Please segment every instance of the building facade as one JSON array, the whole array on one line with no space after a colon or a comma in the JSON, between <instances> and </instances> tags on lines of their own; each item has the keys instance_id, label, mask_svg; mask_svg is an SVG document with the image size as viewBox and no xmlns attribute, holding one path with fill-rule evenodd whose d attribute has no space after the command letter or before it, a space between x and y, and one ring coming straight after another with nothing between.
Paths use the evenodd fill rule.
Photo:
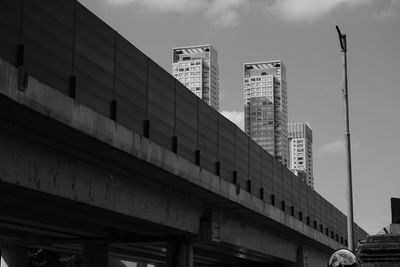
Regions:
<instances>
[{"instance_id":1,"label":"building facade","mask_svg":"<svg viewBox=\"0 0 400 267\"><path fill-rule=\"evenodd\" d=\"M289 168L304 181L308 185L314 188L313 167L312 140L312 130L309 124L304 122L300 123L289 123L288 126L289 151L290 157L290 164Z\"/></svg>"},{"instance_id":2,"label":"building facade","mask_svg":"<svg viewBox=\"0 0 400 267\"><path fill-rule=\"evenodd\" d=\"M197 46L190 46L173 48L173 52L172 75L190 90L205 102L215 109L219 111L219 73L217 55L217 51L210 45L199 45Z\"/></svg>"},{"instance_id":3,"label":"building facade","mask_svg":"<svg viewBox=\"0 0 400 267\"><path fill-rule=\"evenodd\" d=\"M280 60L262 62L248 63L244 63L244 90L245 132L256 142L272 155L285 166L288 166L289 162L288 135L287 126L288 120L287 97L286 68Z\"/></svg>"}]
</instances>

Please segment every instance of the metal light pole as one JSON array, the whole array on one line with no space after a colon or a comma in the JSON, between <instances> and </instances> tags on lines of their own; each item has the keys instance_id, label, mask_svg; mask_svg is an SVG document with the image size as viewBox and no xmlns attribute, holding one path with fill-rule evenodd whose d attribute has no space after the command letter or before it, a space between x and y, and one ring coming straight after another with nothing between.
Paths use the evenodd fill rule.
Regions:
<instances>
[{"instance_id":1,"label":"metal light pole","mask_svg":"<svg viewBox=\"0 0 400 267\"><path fill-rule=\"evenodd\" d=\"M348 97L348 91L347 68L347 44L346 35L341 33L339 28L340 27L336 26L340 42L343 64L343 77L344 81L343 89L344 111L345 132L344 134L345 138L346 152L347 163L348 175L348 190L347 194L348 198L348 211L347 218L348 240L348 246L349 250L354 251L354 244L353 221L353 204L352 181L351 153L350 139L349 120Z\"/></svg>"}]
</instances>

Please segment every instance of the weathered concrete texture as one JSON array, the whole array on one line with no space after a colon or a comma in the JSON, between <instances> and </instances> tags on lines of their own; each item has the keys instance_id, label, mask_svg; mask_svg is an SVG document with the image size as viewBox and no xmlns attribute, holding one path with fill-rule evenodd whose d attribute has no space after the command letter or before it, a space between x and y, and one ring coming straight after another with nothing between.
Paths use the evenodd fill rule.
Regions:
<instances>
[{"instance_id":1,"label":"weathered concrete texture","mask_svg":"<svg viewBox=\"0 0 400 267\"><path fill-rule=\"evenodd\" d=\"M314 267L318 267L327 266L328 261L331 255L319 253L319 252L313 249L307 247L303 247L304 265L302 266Z\"/></svg>"},{"instance_id":2,"label":"weathered concrete texture","mask_svg":"<svg viewBox=\"0 0 400 267\"><path fill-rule=\"evenodd\" d=\"M4 171L2 180L15 184L56 195L112 210L193 233L198 231L200 211L179 200L164 193L135 182L133 178L128 175L121 175L110 170L58 154L31 147L13 147L9 144L4 144L11 156L1 162ZM78 104L72 99L30 77L28 88L23 91L17 89L17 70L0 59L0 93L8 98L94 138L106 144L129 154L171 174L178 175L181 179L233 202L250 211L264 216L310 237L315 239L317 235L312 235L313 229L298 220L288 219L288 215L279 209L264 202L241 189L238 195L236 191L236 186L197 166L158 145L84 106ZM325 237L315 240L334 249L341 245ZM271 249L268 244L260 244L263 251ZM253 231L249 225L243 231ZM226 233L227 240L233 239Z\"/></svg>"},{"instance_id":3,"label":"weathered concrete texture","mask_svg":"<svg viewBox=\"0 0 400 267\"><path fill-rule=\"evenodd\" d=\"M138 182L138 177L131 177L127 174L121 174L113 170L100 165L65 154L5 131L0 131L0 181L7 182L65 198L128 215L151 222L157 223L192 233L198 233L199 219L202 212L189 202L184 202L179 198L155 188L150 187Z\"/></svg>"},{"instance_id":4,"label":"weathered concrete texture","mask_svg":"<svg viewBox=\"0 0 400 267\"><path fill-rule=\"evenodd\" d=\"M292 262L296 262L297 244L293 242L262 230L248 225L248 224L236 221L221 215L212 217L212 226L214 230L215 240L219 239L222 242L246 248ZM240 235L232 234L234 233L241 233Z\"/></svg>"}]
</instances>

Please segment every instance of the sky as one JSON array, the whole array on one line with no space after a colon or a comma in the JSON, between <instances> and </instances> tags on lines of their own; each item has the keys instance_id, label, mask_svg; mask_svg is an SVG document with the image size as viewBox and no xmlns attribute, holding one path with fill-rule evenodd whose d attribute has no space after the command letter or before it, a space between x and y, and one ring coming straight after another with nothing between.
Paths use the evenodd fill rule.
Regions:
<instances>
[{"instance_id":1,"label":"sky","mask_svg":"<svg viewBox=\"0 0 400 267\"><path fill-rule=\"evenodd\" d=\"M400 31L400 0L156 0L79 0L88 8L170 73L173 47L201 44L210 44L217 49L220 78L220 112L243 128L243 63L248 62L281 59L287 68L288 106L289 122L309 122L313 131L313 141L315 190L346 214L347 210L346 190L347 172L344 148L344 132L342 82L342 65L340 47L335 25L339 25L343 33L347 35L348 55L350 131L352 147L354 214L355 221L370 234L375 234L391 222L390 197L400 197L400 178L398 164L400 165Z\"/></svg>"}]
</instances>

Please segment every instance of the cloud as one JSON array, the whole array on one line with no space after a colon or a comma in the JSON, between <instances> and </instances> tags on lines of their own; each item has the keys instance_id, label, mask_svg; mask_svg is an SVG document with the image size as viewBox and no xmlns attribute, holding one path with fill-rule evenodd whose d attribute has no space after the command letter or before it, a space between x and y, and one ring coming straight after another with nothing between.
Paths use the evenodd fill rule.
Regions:
<instances>
[{"instance_id":1,"label":"cloud","mask_svg":"<svg viewBox=\"0 0 400 267\"><path fill-rule=\"evenodd\" d=\"M319 150L319 154L344 154L345 152L345 144L344 140L338 140L322 145L321 149ZM356 142L355 142L351 144L351 148L354 149L356 149L360 147L360 143Z\"/></svg>"},{"instance_id":2,"label":"cloud","mask_svg":"<svg viewBox=\"0 0 400 267\"><path fill-rule=\"evenodd\" d=\"M240 16L239 11L250 2L246 0L103 0L108 4L113 6L122 7L133 5L137 5L150 11L165 12L163 13L172 12L186 14L196 12L200 12L204 13L204 18L213 22L214 25L223 27L240 25Z\"/></svg>"},{"instance_id":3,"label":"cloud","mask_svg":"<svg viewBox=\"0 0 400 267\"><path fill-rule=\"evenodd\" d=\"M249 3L247 0L215 0L211 2L206 11L206 18L209 18L213 20L215 25L220 26L235 26L240 24L240 17L239 10L243 9L244 6Z\"/></svg>"},{"instance_id":4,"label":"cloud","mask_svg":"<svg viewBox=\"0 0 400 267\"><path fill-rule=\"evenodd\" d=\"M398 9L400 9L400 0L393 0L389 2L386 3L389 3L378 12L377 12L372 15L373 19L380 21L385 21L392 20L398 18Z\"/></svg>"},{"instance_id":5,"label":"cloud","mask_svg":"<svg viewBox=\"0 0 400 267\"><path fill-rule=\"evenodd\" d=\"M180 12L178 13L190 12L198 10L204 7L206 1L200 1L178 0L103 0L110 5L124 7L130 5L137 5L146 8L151 11L168 12Z\"/></svg>"},{"instance_id":6,"label":"cloud","mask_svg":"<svg viewBox=\"0 0 400 267\"><path fill-rule=\"evenodd\" d=\"M283 19L287 21L311 21L324 15L328 13L341 6L350 7L348 8L354 7L360 5L370 4L374 0L276 0L271 6L267 7L267 10L279 15Z\"/></svg>"},{"instance_id":7,"label":"cloud","mask_svg":"<svg viewBox=\"0 0 400 267\"><path fill-rule=\"evenodd\" d=\"M234 10L228 10L230 11L226 12L217 18L214 23L215 25L224 27L231 26L236 26L240 24L240 15Z\"/></svg>"},{"instance_id":8,"label":"cloud","mask_svg":"<svg viewBox=\"0 0 400 267\"><path fill-rule=\"evenodd\" d=\"M242 111L222 111L221 114L237 125L241 130L244 130L244 112Z\"/></svg>"},{"instance_id":9,"label":"cloud","mask_svg":"<svg viewBox=\"0 0 400 267\"><path fill-rule=\"evenodd\" d=\"M197 12L203 14L203 18L217 26L223 27L239 25L242 17L249 9L256 10L266 10L270 15L289 22L312 21L329 13L340 7L351 8L369 4L378 0L102 0L110 6L123 7L134 5L151 11L162 12L173 12L186 15ZM385 9L375 16L384 17L392 17L396 14L390 9ZM400 0L391 0L395 5ZM262 12L259 12L262 17Z\"/></svg>"}]
</instances>

